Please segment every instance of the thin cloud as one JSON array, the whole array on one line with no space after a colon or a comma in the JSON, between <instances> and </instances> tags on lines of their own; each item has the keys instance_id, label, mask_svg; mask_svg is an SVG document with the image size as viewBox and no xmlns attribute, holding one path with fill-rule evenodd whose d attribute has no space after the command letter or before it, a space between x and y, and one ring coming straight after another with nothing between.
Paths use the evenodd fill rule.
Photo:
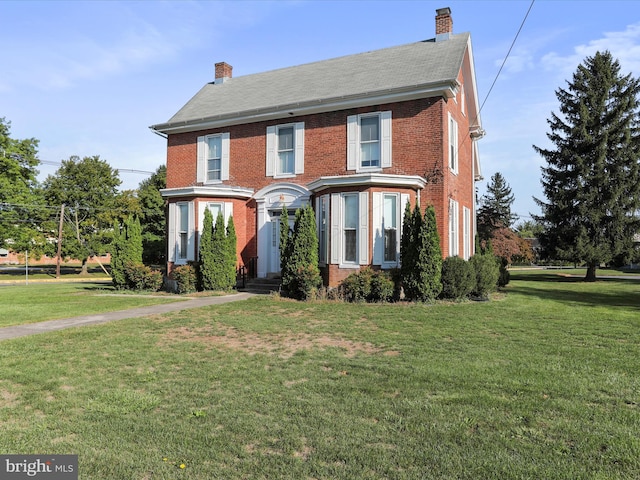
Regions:
<instances>
[{"instance_id":1,"label":"thin cloud","mask_svg":"<svg viewBox=\"0 0 640 480\"><path fill-rule=\"evenodd\" d=\"M621 65L622 74L631 73L636 77L640 72L640 23L628 25L624 31L616 32L605 32L604 37L591 41L586 44L575 46L572 54L564 56L552 51L541 58L541 65L545 70L557 72L559 76L566 79L570 78L577 67L587 57L592 56L597 52L609 51L614 57L618 59Z\"/></svg>"}]
</instances>

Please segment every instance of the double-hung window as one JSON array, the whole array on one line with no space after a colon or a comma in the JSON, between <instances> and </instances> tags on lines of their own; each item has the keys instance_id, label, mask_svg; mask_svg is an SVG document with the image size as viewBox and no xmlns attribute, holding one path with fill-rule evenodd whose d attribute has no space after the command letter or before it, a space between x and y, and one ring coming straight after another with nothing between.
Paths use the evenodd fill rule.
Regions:
<instances>
[{"instance_id":1,"label":"double-hung window","mask_svg":"<svg viewBox=\"0 0 640 480\"><path fill-rule=\"evenodd\" d=\"M449 202L449 256L459 256L459 242L458 238L459 232L459 223L458 219L459 211L459 205L457 201L450 199Z\"/></svg>"},{"instance_id":2,"label":"double-hung window","mask_svg":"<svg viewBox=\"0 0 640 480\"><path fill-rule=\"evenodd\" d=\"M403 221L404 208L409 200L409 195L404 193L382 192L373 192L372 197L372 216L373 265L379 265L383 268L392 268L399 266L400 256L400 240Z\"/></svg>"},{"instance_id":3,"label":"double-hung window","mask_svg":"<svg viewBox=\"0 0 640 480\"><path fill-rule=\"evenodd\" d=\"M358 216L358 198L357 194L348 194L343 196L343 244L342 259L344 263L356 263L357 259Z\"/></svg>"},{"instance_id":4,"label":"double-hung window","mask_svg":"<svg viewBox=\"0 0 640 480\"><path fill-rule=\"evenodd\" d=\"M202 184L215 183L219 183L229 179L229 166L230 134L228 133L216 134L201 136L197 140L197 181Z\"/></svg>"},{"instance_id":5,"label":"double-hung window","mask_svg":"<svg viewBox=\"0 0 640 480\"><path fill-rule=\"evenodd\" d=\"M206 163L207 167L206 178L207 181L221 181L222 153L222 140L220 135L207 137L207 159Z\"/></svg>"},{"instance_id":6,"label":"double-hung window","mask_svg":"<svg viewBox=\"0 0 640 480\"><path fill-rule=\"evenodd\" d=\"M177 264L184 264L194 259L194 202L178 202L169 204L168 235L168 260Z\"/></svg>"},{"instance_id":7,"label":"double-hung window","mask_svg":"<svg viewBox=\"0 0 640 480\"><path fill-rule=\"evenodd\" d=\"M294 144L294 129L292 125L287 127L277 129L278 146L277 157L278 155L277 168L277 175L293 175L295 172L294 153L295 155Z\"/></svg>"},{"instance_id":8,"label":"double-hung window","mask_svg":"<svg viewBox=\"0 0 640 480\"><path fill-rule=\"evenodd\" d=\"M304 122L298 122L296 123L271 126L267 127L266 150L266 176L275 178L282 177L290 177L295 175L304 173Z\"/></svg>"},{"instance_id":9,"label":"double-hung window","mask_svg":"<svg viewBox=\"0 0 640 480\"><path fill-rule=\"evenodd\" d=\"M458 127L457 123L453 117L449 113L449 122L448 135L449 143L448 147L449 153L449 167L452 172L456 174L458 173Z\"/></svg>"},{"instance_id":10,"label":"double-hung window","mask_svg":"<svg viewBox=\"0 0 640 480\"><path fill-rule=\"evenodd\" d=\"M188 204L184 203L180 203L177 205L178 211L178 237L177 256L179 260L185 261L188 257L189 224L189 217Z\"/></svg>"},{"instance_id":11,"label":"double-hung window","mask_svg":"<svg viewBox=\"0 0 640 480\"><path fill-rule=\"evenodd\" d=\"M369 192L347 192L345 193L335 193L330 195L330 238L331 242L330 249L330 263L338 264L342 267L350 268L369 263Z\"/></svg>"},{"instance_id":12,"label":"double-hung window","mask_svg":"<svg viewBox=\"0 0 640 480\"><path fill-rule=\"evenodd\" d=\"M395 194L385 194L383 197L383 220L384 242L384 262L397 262L398 242L398 219L397 210L398 196Z\"/></svg>"},{"instance_id":13,"label":"double-hung window","mask_svg":"<svg viewBox=\"0 0 640 480\"><path fill-rule=\"evenodd\" d=\"M391 111L383 111L351 116L347 116L347 170L365 171L372 170L378 170L391 166Z\"/></svg>"},{"instance_id":14,"label":"double-hung window","mask_svg":"<svg viewBox=\"0 0 640 480\"><path fill-rule=\"evenodd\" d=\"M380 146L380 120L378 116L368 116L360 118L360 152L361 166L362 168L373 167L380 167L380 155L381 151Z\"/></svg>"}]
</instances>

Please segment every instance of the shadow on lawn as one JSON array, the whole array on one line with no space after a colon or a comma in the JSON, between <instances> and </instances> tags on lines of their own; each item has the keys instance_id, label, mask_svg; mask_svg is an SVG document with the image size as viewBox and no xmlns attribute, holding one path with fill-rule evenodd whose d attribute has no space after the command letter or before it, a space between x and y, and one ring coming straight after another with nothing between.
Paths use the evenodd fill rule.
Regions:
<instances>
[{"instance_id":1,"label":"shadow on lawn","mask_svg":"<svg viewBox=\"0 0 640 480\"><path fill-rule=\"evenodd\" d=\"M628 278L624 279L602 278L593 283L584 282L582 277L566 277L556 274L551 273L547 274L527 275L512 274L511 279L524 282L515 285L511 283L508 287L508 291L524 295L566 303L579 304L590 306L605 306L631 308L633 310L640 310L640 280ZM555 284L546 288L540 283ZM584 285L585 289L580 289L576 284ZM562 284L566 284L568 288L562 288ZM630 285L633 291L629 290Z\"/></svg>"}]
</instances>

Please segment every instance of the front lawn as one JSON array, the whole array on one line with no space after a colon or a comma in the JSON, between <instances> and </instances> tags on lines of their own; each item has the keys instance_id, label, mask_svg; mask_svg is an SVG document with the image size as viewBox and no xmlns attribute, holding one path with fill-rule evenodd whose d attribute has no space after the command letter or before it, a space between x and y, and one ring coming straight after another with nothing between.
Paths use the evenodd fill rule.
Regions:
<instances>
[{"instance_id":1,"label":"front lawn","mask_svg":"<svg viewBox=\"0 0 640 480\"><path fill-rule=\"evenodd\" d=\"M0 327L10 326L78 316L108 312L168 302L181 301L185 299L177 295L147 294L141 295L127 294L117 295L110 281L101 282L63 283L31 283L27 285L0 285Z\"/></svg>"},{"instance_id":2,"label":"front lawn","mask_svg":"<svg viewBox=\"0 0 640 480\"><path fill-rule=\"evenodd\" d=\"M7 453L78 453L81 479L212 479L216 478L375 479L640 478L640 281L608 280L587 284L549 272L512 273L512 284L490 302L428 305L346 305L326 302L302 303L265 297L196 310L67 330L0 343L0 450Z\"/></svg>"}]
</instances>

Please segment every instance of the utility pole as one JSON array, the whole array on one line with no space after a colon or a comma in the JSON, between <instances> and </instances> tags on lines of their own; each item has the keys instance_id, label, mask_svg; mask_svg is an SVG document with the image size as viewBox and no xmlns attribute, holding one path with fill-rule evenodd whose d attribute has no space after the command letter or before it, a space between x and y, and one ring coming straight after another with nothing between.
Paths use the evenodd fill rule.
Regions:
<instances>
[{"instance_id":1,"label":"utility pole","mask_svg":"<svg viewBox=\"0 0 640 480\"><path fill-rule=\"evenodd\" d=\"M62 237L63 227L64 213L65 205L64 202L61 206L59 225L57 252L56 278L59 279L60 277L61 249L62 245Z\"/></svg>"}]
</instances>

